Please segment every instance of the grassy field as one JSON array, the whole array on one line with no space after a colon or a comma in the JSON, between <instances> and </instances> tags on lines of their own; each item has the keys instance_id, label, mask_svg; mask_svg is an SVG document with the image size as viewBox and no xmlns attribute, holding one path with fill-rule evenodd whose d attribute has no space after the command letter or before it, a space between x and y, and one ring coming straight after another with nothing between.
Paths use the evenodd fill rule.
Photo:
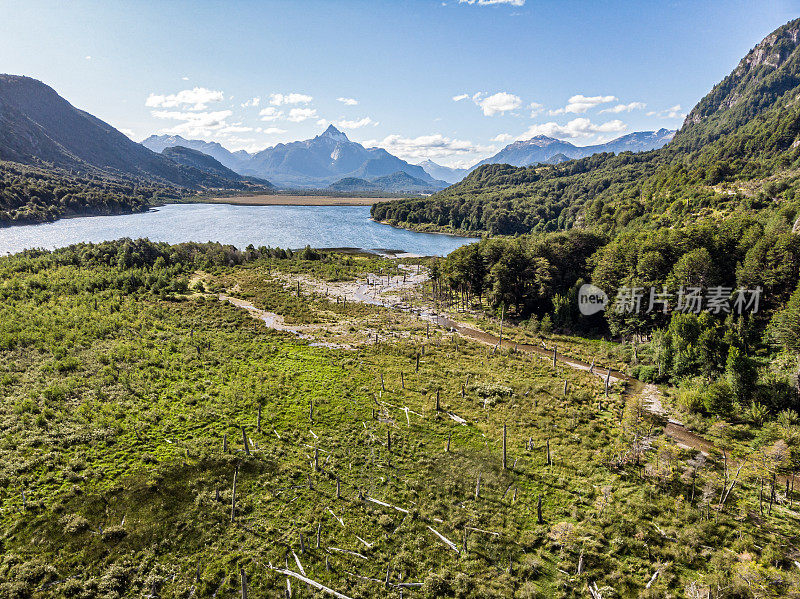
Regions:
<instances>
[{"instance_id":1,"label":"grassy field","mask_svg":"<svg viewBox=\"0 0 800 599\"><path fill-rule=\"evenodd\" d=\"M636 399L615 388L606 400L600 378L528 355L472 343L426 325L414 316L373 306L343 305L294 287L288 277L301 275L331 282L359 278L372 271L397 269L372 259L256 260L235 266L153 265L138 271L94 263L65 264L45 257L0 259L0 393L0 543L0 597L240 597L243 578L251 597L284 597L289 580L294 597L325 596L282 571L287 569L350 597L587 597L590 588L603 597L789 597L800 589L797 549L798 514L791 500L760 502L759 471L744 471L730 492L733 474L721 458L684 450L657 434L663 424L644 415ZM346 340L351 349L327 349L287 333L272 331L240 309L215 298L223 290L299 322L318 324L320 336ZM203 290L186 287L201 280Z\"/></svg>"}]
</instances>

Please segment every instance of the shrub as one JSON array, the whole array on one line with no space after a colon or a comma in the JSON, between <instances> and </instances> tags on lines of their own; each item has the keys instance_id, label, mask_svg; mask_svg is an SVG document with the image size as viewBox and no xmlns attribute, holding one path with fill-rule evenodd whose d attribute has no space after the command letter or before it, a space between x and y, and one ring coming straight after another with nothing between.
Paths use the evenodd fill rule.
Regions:
<instances>
[{"instance_id":1,"label":"shrub","mask_svg":"<svg viewBox=\"0 0 800 599\"><path fill-rule=\"evenodd\" d=\"M68 514L61 519L61 522L64 528L64 532L68 534L77 534L89 530L90 525L87 519L80 515L76 514Z\"/></svg>"},{"instance_id":2,"label":"shrub","mask_svg":"<svg viewBox=\"0 0 800 599\"><path fill-rule=\"evenodd\" d=\"M723 416L729 414L733 406L734 396L729 384L725 381L719 380L711 384L703 396L703 403L706 411L712 414Z\"/></svg>"}]
</instances>

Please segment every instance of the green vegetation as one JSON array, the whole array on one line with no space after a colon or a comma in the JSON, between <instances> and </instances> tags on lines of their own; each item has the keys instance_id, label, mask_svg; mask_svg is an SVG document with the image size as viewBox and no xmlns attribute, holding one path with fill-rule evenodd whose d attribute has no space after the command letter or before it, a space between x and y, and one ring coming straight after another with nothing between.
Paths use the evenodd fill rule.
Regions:
<instances>
[{"instance_id":1,"label":"green vegetation","mask_svg":"<svg viewBox=\"0 0 800 599\"><path fill-rule=\"evenodd\" d=\"M281 593L287 578L269 567L303 570L309 578L352 597L391 596L408 594L423 597L585 597L589 585L608 597L670 597L713 589L714 597L787 596L800 590L800 577L793 563L799 522L792 493L769 492L773 474L780 478L793 461L800 426L787 418L744 448L735 445L726 460L683 449L657 434L663 423L646 415L639 398L614 385L607 399L597 377L521 353L470 343L434 329L405 313L360 306L342 307L341 318L380 327L380 340L354 343L351 350L326 349L271 330L239 309L203 291L248 294L275 309L297 310L296 304L276 302L282 276L285 296L298 296L291 276L333 283L380 270L382 259L340 255L291 256L268 248L240 250L214 244L168 245L126 240L48 252L27 252L0 260L0 393L0 541L0 595L14 597L233 596L240 592L243 571L252 597ZM315 313L329 309L304 289L299 295ZM507 468L503 468L503 425L507 425ZM292 578L294 593L306 595L305 585ZM733 458L747 464L737 476Z\"/></svg>"},{"instance_id":2,"label":"green vegetation","mask_svg":"<svg viewBox=\"0 0 800 599\"><path fill-rule=\"evenodd\" d=\"M404 200L373 205L372 216L377 220L407 227L500 234L541 233L578 227L613 235L632 225L656 229L710 215L716 218L744 211L758 211L798 199L800 180L800 55L796 33L799 20L793 20L770 35L694 108L674 139L662 149L643 153L601 154L556 165L517 168L506 165L487 165L472 172L465 180L427 199Z\"/></svg>"},{"instance_id":3,"label":"green vegetation","mask_svg":"<svg viewBox=\"0 0 800 599\"><path fill-rule=\"evenodd\" d=\"M28 166L12 162L0 161L0 225L23 224L52 221L65 216L78 215L114 214L146 211L151 203L156 203L163 198L178 197L178 191L174 188L154 183L98 174L76 174L66 170Z\"/></svg>"}]
</instances>

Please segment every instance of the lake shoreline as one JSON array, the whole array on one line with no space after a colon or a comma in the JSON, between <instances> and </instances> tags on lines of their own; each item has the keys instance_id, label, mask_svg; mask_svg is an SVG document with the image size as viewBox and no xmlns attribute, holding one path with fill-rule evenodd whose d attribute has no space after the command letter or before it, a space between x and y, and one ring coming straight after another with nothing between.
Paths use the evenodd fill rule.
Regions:
<instances>
[{"instance_id":1,"label":"lake shoreline","mask_svg":"<svg viewBox=\"0 0 800 599\"><path fill-rule=\"evenodd\" d=\"M238 205L194 202L190 203L165 203L143 212L114 215L78 216L32 225L22 225L0 229L0 254L13 253L32 248L53 249L79 243L97 243L124 238L147 238L152 241L172 244L211 241L240 248L266 246L289 248L345 248L383 254L443 256L463 245L478 240L457 236L420 233L392 226L384 226L369 218L369 206Z\"/></svg>"},{"instance_id":2,"label":"lake shoreline","mask_svg":"<svg viewBox=\"0 0 800 599\"><path fill-rule=\"evenodd\" d=\"M354 196L350 197L340 196L262 194L264 195L196 198L185 198L179 202L168 202L172 203L192 203L223 204L249 206L371 206L378 203L398 199L394 197L362 197Z\"/></svg>"}]
</instances>

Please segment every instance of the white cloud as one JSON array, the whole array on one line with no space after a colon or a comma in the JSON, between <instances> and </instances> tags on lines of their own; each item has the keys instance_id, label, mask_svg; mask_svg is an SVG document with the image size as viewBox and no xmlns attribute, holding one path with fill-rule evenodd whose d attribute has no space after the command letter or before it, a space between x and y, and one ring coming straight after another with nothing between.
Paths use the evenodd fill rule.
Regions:
<instances>
[{"instance_id":1,"label":"white cloud","mask_svg":"<svg viewBox=\"0 0 800 599\"><path fill-rule=\"evenodd\" d=\"M459 4L477 5L481 6L496 5L508 5L513 6L520 7L524 5L526 0L458 0Z\"/></svg>"},{"instance_id":2,"label":"white cloud","mask_svg":"<svg viewBox=\"0 0 800 599\"><path fill-rule=\"evenodd\" d=\"M159 119L183 121L171 127L160 130L161 133L183 136L189 138L207 138L214 134L229 132L236 132L251 129L236 125L229 125L226 120L232 115L232 111L228 110L203 112L167 111L153 111L152 115Z\"/></svg>"},{"instance_id":3,"label":"white cloud","mask_svg":"<svg viewBox=\"0 0 800 599\"><path fill-rule=\"evenodd\" d=\"M554 115L569 113L579 114L584 113L588 110L602 104L613 102L619 99L615 96L611 95L603 96L593 96L589 97L581 94L577 94L569 98L566 107L549 111L549 114Z\"/></svg>"},{"instance_id":4,"label":"white cloud","mask_svg":"<svg viewBox=\"0 0 800 599\"><path fill-rule=\"evenodd\" d=\"M501 133L492 138L491 141L502 143L505 143L511 141L515 137L509 134Z\"/></svg>"},{"instance_id":5,"label":"white cloud","mask_svg":"<svg viewBox=\"0 0 800 599\"><path fill-rule=\"evenodd\" d=\"M484 98L482 93L474 94L473 100L483 111L484 115L488 116L492 116L498 113L502 113L519 108L522 104L522 99L513 94L506 92L499 92Z\"/></svg>"},{"instance_id":6,"label":"white cloud","mask_svg":"<svg viewBox=\"0 0 800 599\"><path fill-rule=\"evenodd\" d=\"M375 121L369 117L365 117L359 120L341 120L335 123L338 127L346 129L353 129L360 128L371 125L376 127L379 123Z\"/></svg>"},{"instance_id":7,"label":"white cloud","mask_svg":"<svg viewBox=\"0 0 800 599\"><path fill-rule=\"evenodd\" d=\"M282 94L278 93L270 94L270 104L277 106L285 105L306 104L310 103L313 99L313 97L308 95L297 93Z\"/></svg>"},{"instance_id":8,"label":"white cloud","mask_svg":"<svg viewBox=\"0 0 800 599\"><path fill-rule=\"evenodd\" d=\"M582 117L574 119L563 125L553 122L532 125L524 134L516 139L521 140L527 139L539 135L544 135L560 139L566 139L587 138L600 133L620 133L628 128L621 120L614 120L599 124L592 123L589 119Z\"/></svg>"},{"instance_id":9,"label":"white cloud","mask_svg":"<svg viewBox=\"0 0 800 599\"><path fill-rule=\"evenodd\" d=\"M257 131L268 135L272 135L286 133L285 129L274 127L268 127L262 129L258 127Z\"/></svg>"},{"instance_id":10,"label":"white cloud","mask_svg":"<svg viewBox=\"0 0 800 599\"><path fill-rule=\"evenodd\" d=\"M309 119L314 118L318 118L316 109L306 108L292 108L289 112L287 119L292 122L302 122Z\"/></svg>"},{"instance_id":11,"label":"white cloud","mask_svg":"<svg viewBox=\"0 0 800 599\"><path fill-rule=\"evenodd\" d=\"M344 97L340 97L336 100L348 106L354 106L358 104L357 100L353 98Z\"/></svg>"},{"instance_id":12,"label":"white cloud","mask_svg":"<svg viewBox=\"0 0 800 599\"><path fill-rule=\"evenodd\" d=\"M539 103L533 102L528 106L531 110L530 116L533 118L539 115L544 110L544 106Z\"/></svg>"},{"instance_id":13,"label":"white cloud","mask_svg":"<svg viewBox=\"0 0 800 599\"><path fill-rule=\"evenodd\" d=\"M241 104L242 107L258 107L260 103L261 99L260 97L254 97Z\"/></svg>"},{"instance_id":14,"label":"white cloud","mask_svg":"<svg viewBox=\"0 0 800 599\"><path fill-rule=\"evenodd\" d=\"M469 98L470 96L467 94L462 94L454 96L452 98L453 101L458 102Z\"/></svg>"},{"instance_id":15,"label":"white cloud","mask_svg":"<svg viewBox=\"0 0 800 599\"><path fill-rule=\"evenodd\" d=\"M207 109L209 103L224 101L224 96L223 92L200 87L195 87L190 90L182 90L176 94L164 95L159 95L151 93L146 100L145 105L152 108L175 108L184 107L190 110L194 110L199 111Z\"/></svg>"},{"instance_id":16,"label":"white cloud","mask_svg":"<svg viewBox=\"0 0 800 599\"><path fill-rule=\"evenodd\" d=\"M181 78L183 79L181 80L188 81L189 79L189 77L185 76Z\"/></svg>"},{"instance_id":17,"label":"white cloud","mask_svg":"<svg viewBox=\"0 0 800 599\"><path fill-rule=\"evenodd\" d=\"M121 128L117 129L128 137L132 139L134 139L135 135L133 131L131 129L123 128Z\"/></svg>"},{"instance_id":18,"label":"white cloud","mask_svg":"<svg viewBox=\"0 0 800 599\"><path fill-rule=\"evenodd\" d=\"M92 56L88 55L86 57L85 55L85 60L89 61L90 60L92 59Z\"/></svg>"},{"instance_id":19,"label":"white cloud","mask_svg":"<svg viewBox=\"0 0 800 599\"><path fill-rule=\"evenodd\" d=\"M259 112L259 117L260 115L262 121L273 121L281 119L284 115L283 111L281 111L274 107L266 107Z\"/></svg>"},{"instance_id":20,"label":"white cloud","mask_svg":"<svg viewBox=\"0 0 800 599\"><path fill-rule=\"evenodd\" d=\"M646 108L646 104L642 102L633 102L626 104L618 104L613 107L604 109L599 112L599 114L607 113L611 113L618 114L624 112L630 112L634 110L640 110Z\"/></svg>"},{"instance_id":21,"label":"white cloud","mask_svg":"<svg viewBox=\"0 0 800 599\"><path fill-rule=\"evenodd\" d=\"M647 115L650 116L656 116L663 119L683 119L686 117L686 113L683 112L680 104L678 104L658 112L648 112Z\"/></svg>"},{"instance_id":22,"label":"white cloud","mask_svg":"<svg viewBox=\"0 0 800 599\"><path fill-rule=\"evenodd\" d=\"M398 135L390 135L381 140L373 140L365 141L364 145L368 147L375 146L381 147L393 154L410 161L419 161L425 159L448 159L452 160L460 157L464 158L474 154L492 152L497 149L493 146L482 146L474 144L470 141L449 138L437 133L413 138L409 138ZM469 164L475 161L464 160Z\"/></svg>"}]
</instances>

